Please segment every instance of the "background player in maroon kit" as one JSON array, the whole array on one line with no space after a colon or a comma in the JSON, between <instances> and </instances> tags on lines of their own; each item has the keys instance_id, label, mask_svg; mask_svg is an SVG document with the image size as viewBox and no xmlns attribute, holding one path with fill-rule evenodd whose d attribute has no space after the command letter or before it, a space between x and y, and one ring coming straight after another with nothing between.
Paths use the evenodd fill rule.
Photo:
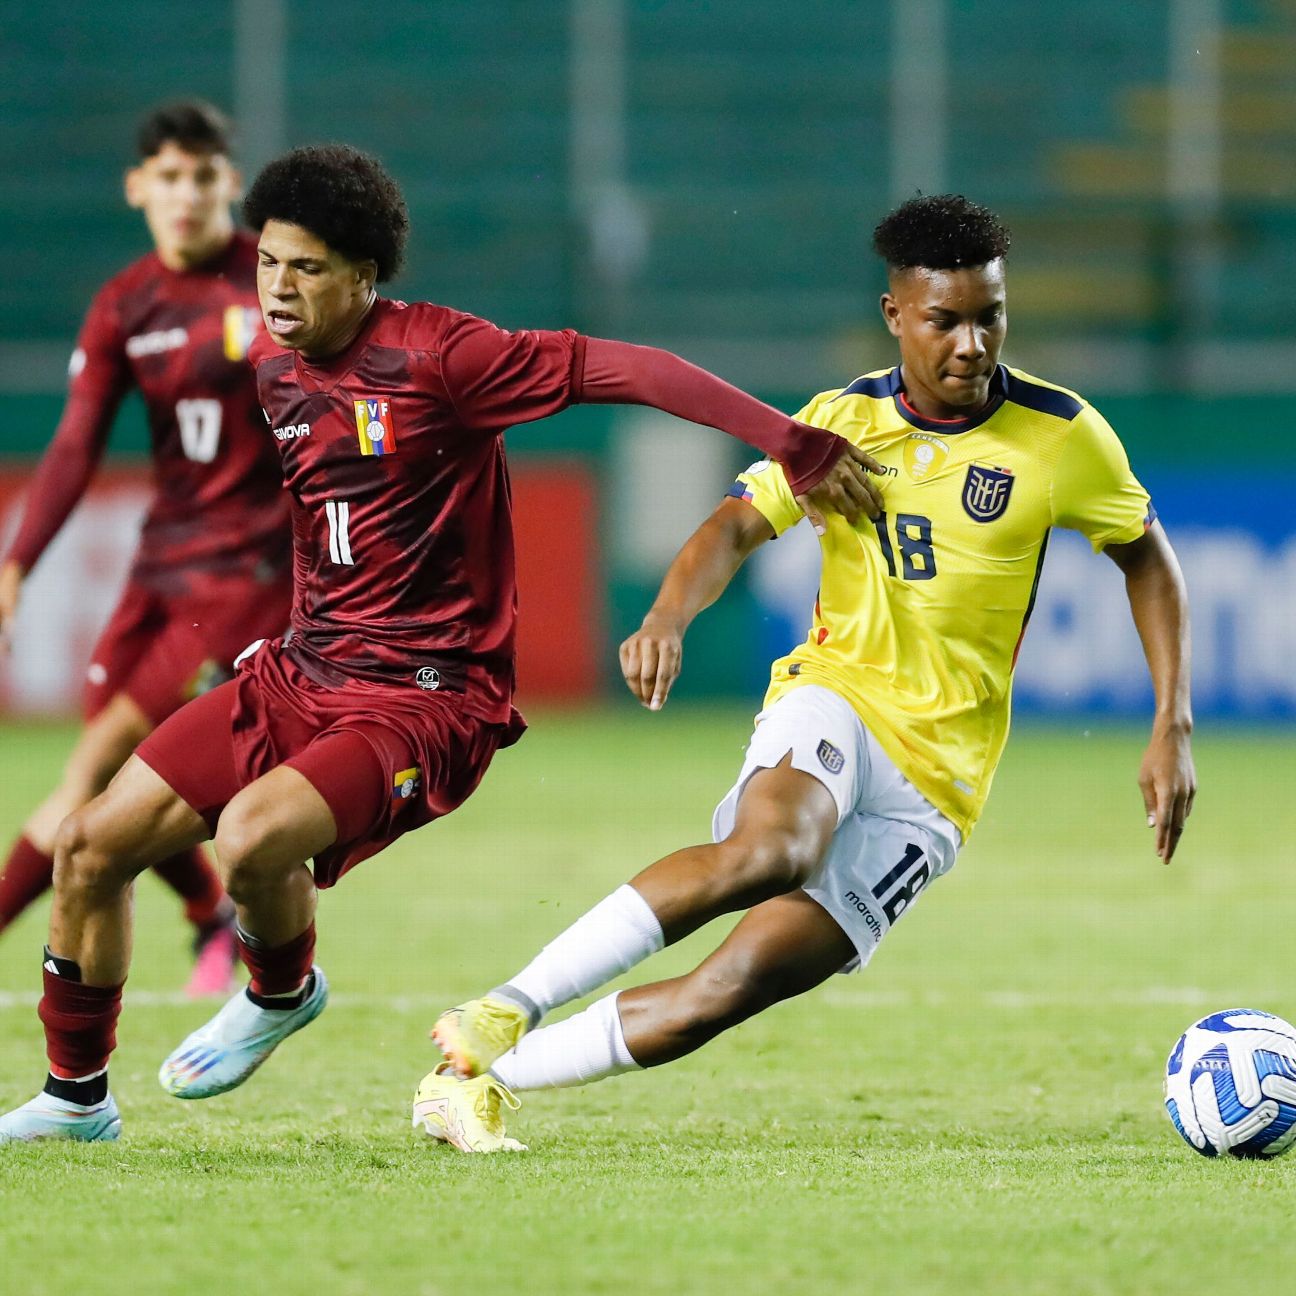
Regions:
<instances>
[{"instance_id":1,"label":"background player in maroon kit","mask_svg":"<svg viewBox=\"0 0 1296 1296\"><path fill-rule=\"evenodd\" d=\"M246 198L245 216L260 233L257 288L270 337L258 336L250 354L293 504L296 577L291 638L264 643L244 658L234 680L194 701L153 733L103 794L67 819L57 835L58 869L42 1004L51 1071L43 1094L0 1119L0 1139L116 1138L121 1123L106 1078L130 950L129 883L148 864L212 836L225 885L238 907L240 948L252 982L164 1061L160 1081L176 1097L203 1098L239 1085L281 1041L324 1009L328 985L313 961L317 891L396 837L457 807L477 786L497 749L515 742L525 727L513 704L516 597L509 495L501 433L580 401L645 403L743 437L779 460L813 518L828 506L851 516L879 510L872 458L831 434L804 426L668 353L564 332L507 332L453 309L379 299L373 286L398 270L408 225L403 198L380 164L347 148L297 149L266 168Z\"/></svg>"},{"instance_id":2,"label":"background player in maroon kit","mask_svg":"<svg viewBox=\"0 0 1296 1296\"><path fill-rule=\"evenodd\" d=\"M120 400L134 386L144 399L150 425L155 486L128 585L91 657L84 699L85 727L56 789L32 812L0 875L0 931L51 883L55 834L61 819L99 793L143 737L192 696L229 677L232 661L247 643L286 625L291 589L287 500L245 355L261 323L255 292L255 237L234 227L231 211L240 180L229 159L228 123L212 106L192 101L166 105L149 114L138 127L138 163L126 176L126 198L144 214L156 249L115 276L95 296L77 342L65 412L32 482L22 526L0 571L0 635L6 636L17 607L21 585L87 488L103 451ZM190 993L226 993L234 965L233 910L211 865L195 845L155 864L158 873L181 895L196 932L196 961Z\"/></svg>"}]
</instances>

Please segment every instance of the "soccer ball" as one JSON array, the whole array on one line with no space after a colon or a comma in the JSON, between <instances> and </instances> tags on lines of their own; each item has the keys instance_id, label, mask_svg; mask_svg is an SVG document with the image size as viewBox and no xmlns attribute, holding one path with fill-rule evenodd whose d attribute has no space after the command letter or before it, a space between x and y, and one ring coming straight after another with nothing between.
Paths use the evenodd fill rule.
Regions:
<instances>
[{"instance_id":1,"label":"soccer ball","mask_svg":"<svg viewBox=\"0 0 1296 1296\"><path fill-rule=\"evenodd\" d=\"M1296 1143L1296 1027L1272 1014L1248 1008L1213 1013L1188 1028L1172 1050L1166 1066L1165 1105L1176 1130L1193 1149L1205 1156L1276 1157Z\"/></svg>"}]
</instances>

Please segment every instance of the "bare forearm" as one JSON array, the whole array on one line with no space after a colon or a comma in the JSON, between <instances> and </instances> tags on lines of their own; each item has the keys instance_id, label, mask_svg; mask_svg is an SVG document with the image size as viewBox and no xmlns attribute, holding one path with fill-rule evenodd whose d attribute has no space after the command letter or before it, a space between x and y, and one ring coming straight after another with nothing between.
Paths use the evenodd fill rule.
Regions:
<instances>
[{"instance_id":1,"label":"bare forearm","mask_svg":"<svg viewBox=\"0 0 1296 1296\"><path fill-rule=\"evenodd\" d=\"M1197 785L1191 753L1190 644L1186 589L1178 561L1159 523L1155 524L1136 542L1108 547L1108 554L1124 572L1130 605L1156 693L1156 716L1151 737L1140 767L1139 782L1150 827L1156 830L1156 852L1166 864L1172 859L1192 806Z\"/></svg>"},{"instance_id":2,"label":"bare forearm","mask_svg":"<svg viewBox=\"0 0 1296 1296\"><path fill-rule=\"evenodd\" d=\"M670 566L656 600L639 629L622 643L619 654L623 675L632 694L644 705L655 711L663 705L682 666L682 643L685 632L698 613L718 599L750 552L775 534L769 523L753 506L734 500L726 500L686 543Z\"/></svg>"},{"instance_id":3,"label":"bare forearm","mask_svg":"<svg viewBox=\"0 0 1296 1296\"><path fill-rule=\"evenodd\" d=\"M696 616L720 597L755 546L749 543L723 518L712 515L689 539L671 564L645 621L654 620L670 626L681 637Z\"/></svg>"},{"instance_id":4,"label":"bare forearm","mask_svg":"<svg viewBox=\"0 0 1296 1296\"><path fill-rule=\"evenodd\" d=\"M1182 574L1172 550L1165 546L1155 556L1126 572L1126 586L1132 614L1144 651L1156 696L1156 722L1159 727L1172 727L1189 732L1192 722L1190 687L1190 636L1188 603Z\"/></svg>"},{"instance_id":5,"label":"bare forearm","mask_svg":"<svg viewBox=\"0 0 1296 1296\"><path fill-rule=\"evenodd\" d=\"M84 494L100 461L113 409L103 410L83 400L70 402L52 443L44 453L28 490L22 523L6 557L17 564L25 574L31 570Z\"/></svg>"}]
</instances>

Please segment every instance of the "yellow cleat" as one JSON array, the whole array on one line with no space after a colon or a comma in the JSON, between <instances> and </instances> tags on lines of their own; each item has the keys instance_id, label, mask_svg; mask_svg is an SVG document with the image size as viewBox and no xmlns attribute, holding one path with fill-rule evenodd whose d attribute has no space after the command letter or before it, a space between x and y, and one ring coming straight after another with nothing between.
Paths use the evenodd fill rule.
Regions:
<instances>
[{"instance_id":1,"label":"yellow cleat","mask_svg":"<svg viewBox=\"0 0 1296 1296\"><path fill-rule=\"evenodd\" d=\"M453 1072L460 1077L468 1078L484 1075L497 1059L516 1046L531 1024L524 1008L502 999L486 997L469 1001L440 1015L431 1032L431 1037L441 1050Z\"/></svg>"},{"instance_id":2,"label":"yellow cleat","mask_svg":"<svg viewBox=\"0 0 1296 1296\"><path fill-rule=\"evenodd\" d=\"M506 1136L502 1107L515 1111L521 1106L519 1099L499 1081L489 1074L466 1080L451 1074L448 1063L443 1063L423 1079L416 1092L413 1105L413 1127L435 1140L447 1143L465 1153L481 1153L526 1151L526 1145Z\"/></svg>"}]
</instances>

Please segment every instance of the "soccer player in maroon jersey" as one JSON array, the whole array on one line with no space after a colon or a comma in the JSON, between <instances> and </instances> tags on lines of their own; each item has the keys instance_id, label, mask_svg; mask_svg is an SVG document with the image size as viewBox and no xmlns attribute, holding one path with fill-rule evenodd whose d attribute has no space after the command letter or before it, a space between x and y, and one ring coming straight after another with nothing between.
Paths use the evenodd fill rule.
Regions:
<instances>
[{"instance_id":1,"label":"soccer player in maroon jersey","mask_svg":"<svg viewBox=\"0 0 1296 1296\"><path fill-rule=\"evenodd\" d=\"M264 169L245 201L245 218L260 232L257 279L267 329L251 348L261 402L294 506L295 582L291 637L264 642L242 658L235 679L193 701L148 737L107 790L64 822L57 836L58 869L41 1007L51 1068L43 1094L0 1119L0 1139L115 1139L121 1124L106 1072L130 956L130 882L148 865L212 836L226 888L238 907L238 943L252 982L163 1062L160 1083L176 1097L203 1098L240 1085L283 1039L318 1016L328 998L325 977L314 964L316 892L404 833L452 811L474 791L496 751L517 741L525 725L513 706L516 591L503 431L582 401L643 403L736 434L779 460L811 515L878 513L874 460L834 435L796 422L669 353L558 331L505 332L478 318L431 303L406 304L377 296L373 287L399 269L408 221L400 190L377 162L348 148L296 149Z\"/></svg>"},{"instance_id":2,"label":"soccer player in maroon jersey","mask_svg":"<svg viewBox=\"0 0 1296 1296\"><path fill-rule=\"evenodd\" d=\"M69 395L61 421L32 482L21 528L0 570L0 638L8 639L22 584L89 485L122 398L133 387L141 392L149 416L155 488L126 590L93 652L84 695L85 726L55 790L31 813L0 874L0 932L51 884L56 829L65 816L99 794L139 742L189 698L229 677L233 660L247 643L286 626L291 594L290 529L277 458L267 434L245 350L261 324L255 289L256 240L234 226L231 210L240 182L229 156L229 125L220 113L205 102L185 101L162 106L144 117L138 129L138 162L126 175L126 199L144 215L156 249L113 277L94 297L73 353ZM155 861L154 868L182 897L195 932L196 964L188 987L193 994L227 993L235 964L232 905L200 847L189 845Z\"/></svg>"}]
</instances>

